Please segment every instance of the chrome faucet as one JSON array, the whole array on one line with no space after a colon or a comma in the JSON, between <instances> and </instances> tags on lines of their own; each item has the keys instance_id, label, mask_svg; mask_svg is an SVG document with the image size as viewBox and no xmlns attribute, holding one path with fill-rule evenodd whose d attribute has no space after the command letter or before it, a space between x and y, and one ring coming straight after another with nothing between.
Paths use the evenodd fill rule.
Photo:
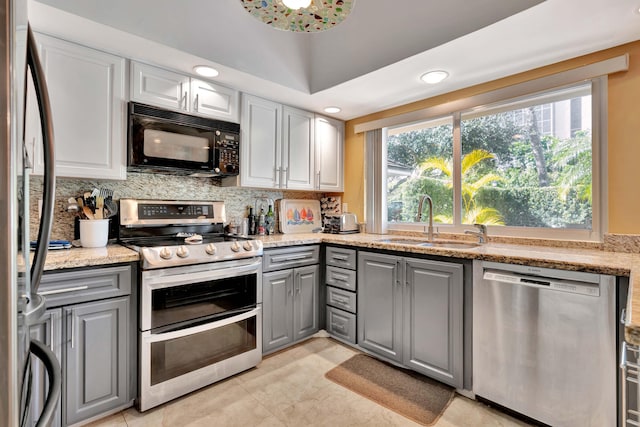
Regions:
<instances>
[{"instance_id":1,"label":"chrome faucet","mask_svg":"<svg viewBox=\"0 0 640 427\"><path fill-rule=\"evenodd\" d=\"M476 223L472 225L478 229L476 230L465 230L465 234L471 234L477 236L479 240L479 243L485 243L487 240L487 230L486 225Z\"/></svg>"},{"instance_id":2,"label":"chrome faucet","mask_svg":"<svg viewBox=\"0 0 640 427\"><path fill-rule=\"evenodd\" d=\"M422 213L424 201L427 200L429 207L429 221L427 230L428 240L433 242L433 201L429 195L424 194L420 197L416 219L416 222L422 222Z\"/></svg>"}]
</instances>

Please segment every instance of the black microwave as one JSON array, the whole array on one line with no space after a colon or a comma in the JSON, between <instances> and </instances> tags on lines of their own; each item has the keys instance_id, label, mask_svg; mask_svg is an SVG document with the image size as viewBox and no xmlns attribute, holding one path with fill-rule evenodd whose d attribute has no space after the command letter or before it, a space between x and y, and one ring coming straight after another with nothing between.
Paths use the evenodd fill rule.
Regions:
<instances>
[{"instance_id":1,"label":"black microwave","mask_svg":"<svg viewBox=\"0 0 640 427\"><path fill-rule=\"evenodd\" d=\"M239 150L240 128L239 124L180 113L130 101L128 107L128 154L127 167L128 171L161 173L179 175L186 175L198 177L231 176L239 174Z\"/></svg>"}]
</instances>

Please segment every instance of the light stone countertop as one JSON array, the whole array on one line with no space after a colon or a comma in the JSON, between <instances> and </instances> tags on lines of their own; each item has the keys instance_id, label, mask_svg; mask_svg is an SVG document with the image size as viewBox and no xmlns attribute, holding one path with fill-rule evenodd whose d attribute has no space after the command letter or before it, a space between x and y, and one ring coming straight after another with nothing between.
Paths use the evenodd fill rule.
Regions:
<instances>
[{"instance_id":1,"label":"light stone countertop","mask_svg":"<svg viewBox=\"0 0 640 427\"><path fill-rule=\"evenodd\" d=\"M424 247L407 244L382 242L381 240L400 237L405 240L405 236L392 235L360 234L337 235L333 234L290 234L261 237L265 248L305 244L328 243L364 248L392 250L414 254L426 254L467 259L475 259L515 264L524 264L539 267L544 267L630 277L625 332L626 341L635 345L640 345L640 292L634 292L634 283L640 284L640 254L617 252L610 252L596 249L566 248L555 246L540 246L519 244L487 243L474 248L464 249L456 249L437 247Z\"/></svg>"},{"instance_id":2,"label":"light stone countertop","mask_svg":"<svg viewBox=\"0 0 640 427\"><path fill-rule=\"evenodd\" d=\"M397 237L405 238L405 236L369 234L349 234L345 235L310 233L302 234L286 234L258 237L263 243L265 249L287 246L326 243L374 249L392 250L412 254L427 254L439 256L482 260L597 273L630 277L625 334L627 342L640 346L640 292L634 291L634 283L640 284L640 254L617 252L611 252L595 249L570 248L504 243L487 243L474 248L460 249L437 247L425 247L408 244L383 242L382 240ZM139 261L139 255L134 251L116 244L110 244L104 248L76 248L48 252L45 270L51 270Z\"/></svg>"},{"instance_id":3,"label":"light stone countertop","mask_svg":"<svg viewBox=\"0 0 640 427\"><path fill-rule=\"evenodd\" d=\"M118 244L109 244L105 247L99 248L76 248L48 251L45 263L45 271L63 269L93 266L100 266L104 265L139 261L139 253Z\"/></svg>"}]
</instances>

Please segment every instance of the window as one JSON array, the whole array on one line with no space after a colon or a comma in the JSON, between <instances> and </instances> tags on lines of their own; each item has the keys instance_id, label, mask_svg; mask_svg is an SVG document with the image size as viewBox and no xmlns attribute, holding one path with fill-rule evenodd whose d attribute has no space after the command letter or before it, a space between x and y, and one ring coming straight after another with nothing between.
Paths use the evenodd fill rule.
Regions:
<instances>
[{"instance_id":1,"label":"window","mask_svg":"<svg viewBox=\"0 0 640 427\"><path fill-rule=\"evenodd\" d=\"M592 106L596 97L592 96L592 83L588 82L460 111L443 117L386 129L386 172L386 214L388 229L422 229L424 224L415 223L420 195L429 194L433 200L433 222L441 226L440 231L458 232L477 222L491 226L490 232L495 235L509 235L537 237L599 239L599 183L598 143L592 124Z\"/></svg>"}]
</instances>

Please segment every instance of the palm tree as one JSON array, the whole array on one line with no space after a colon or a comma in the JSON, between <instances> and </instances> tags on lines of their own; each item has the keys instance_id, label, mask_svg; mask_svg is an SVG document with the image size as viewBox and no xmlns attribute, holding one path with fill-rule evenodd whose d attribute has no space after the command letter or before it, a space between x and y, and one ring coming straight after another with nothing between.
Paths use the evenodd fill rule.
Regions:
<instances>
[{"instance_id":1,"label":"palm tree","mask_svg":"<svg viewBox=\"0 0 640 427\"><path fill-rule=\"evenodd\" d=\"M479 223L491 225L505 225L500 212L493 208L477 206L475 198L482 188L495 182L503 181L502 177L494 173L486 173L478 177L474 172L475 167L479 165L481 161L495 158L495 155L483 149L476 149L463 156L461 163L462 187L462 199L464 211L463 223L471 224L475 223ZM426 160L420 164L422 171L436 171L445 176L443 180L448 188L453 187L453 167L452 160L439 157L434 157ZM444 223L453 223L452 218L446 215L438 215L435 219Z\"/></svg>"},{"instance_id":2,"label":"palm tree","mask_svg":"<svg viewBox=\"0 0 640 427\"><path fill-rule=\"evenodd\" d=\"M553 151L552 159L555 167L559 169L557 182L561 199L565 201L571 189L578 188L578 198L592 202L592 172L591 155L592 143L591 136L589 131L579 131L573 138L562 140L555 140L552 145Z\"/></svg>"}]
</instances>

